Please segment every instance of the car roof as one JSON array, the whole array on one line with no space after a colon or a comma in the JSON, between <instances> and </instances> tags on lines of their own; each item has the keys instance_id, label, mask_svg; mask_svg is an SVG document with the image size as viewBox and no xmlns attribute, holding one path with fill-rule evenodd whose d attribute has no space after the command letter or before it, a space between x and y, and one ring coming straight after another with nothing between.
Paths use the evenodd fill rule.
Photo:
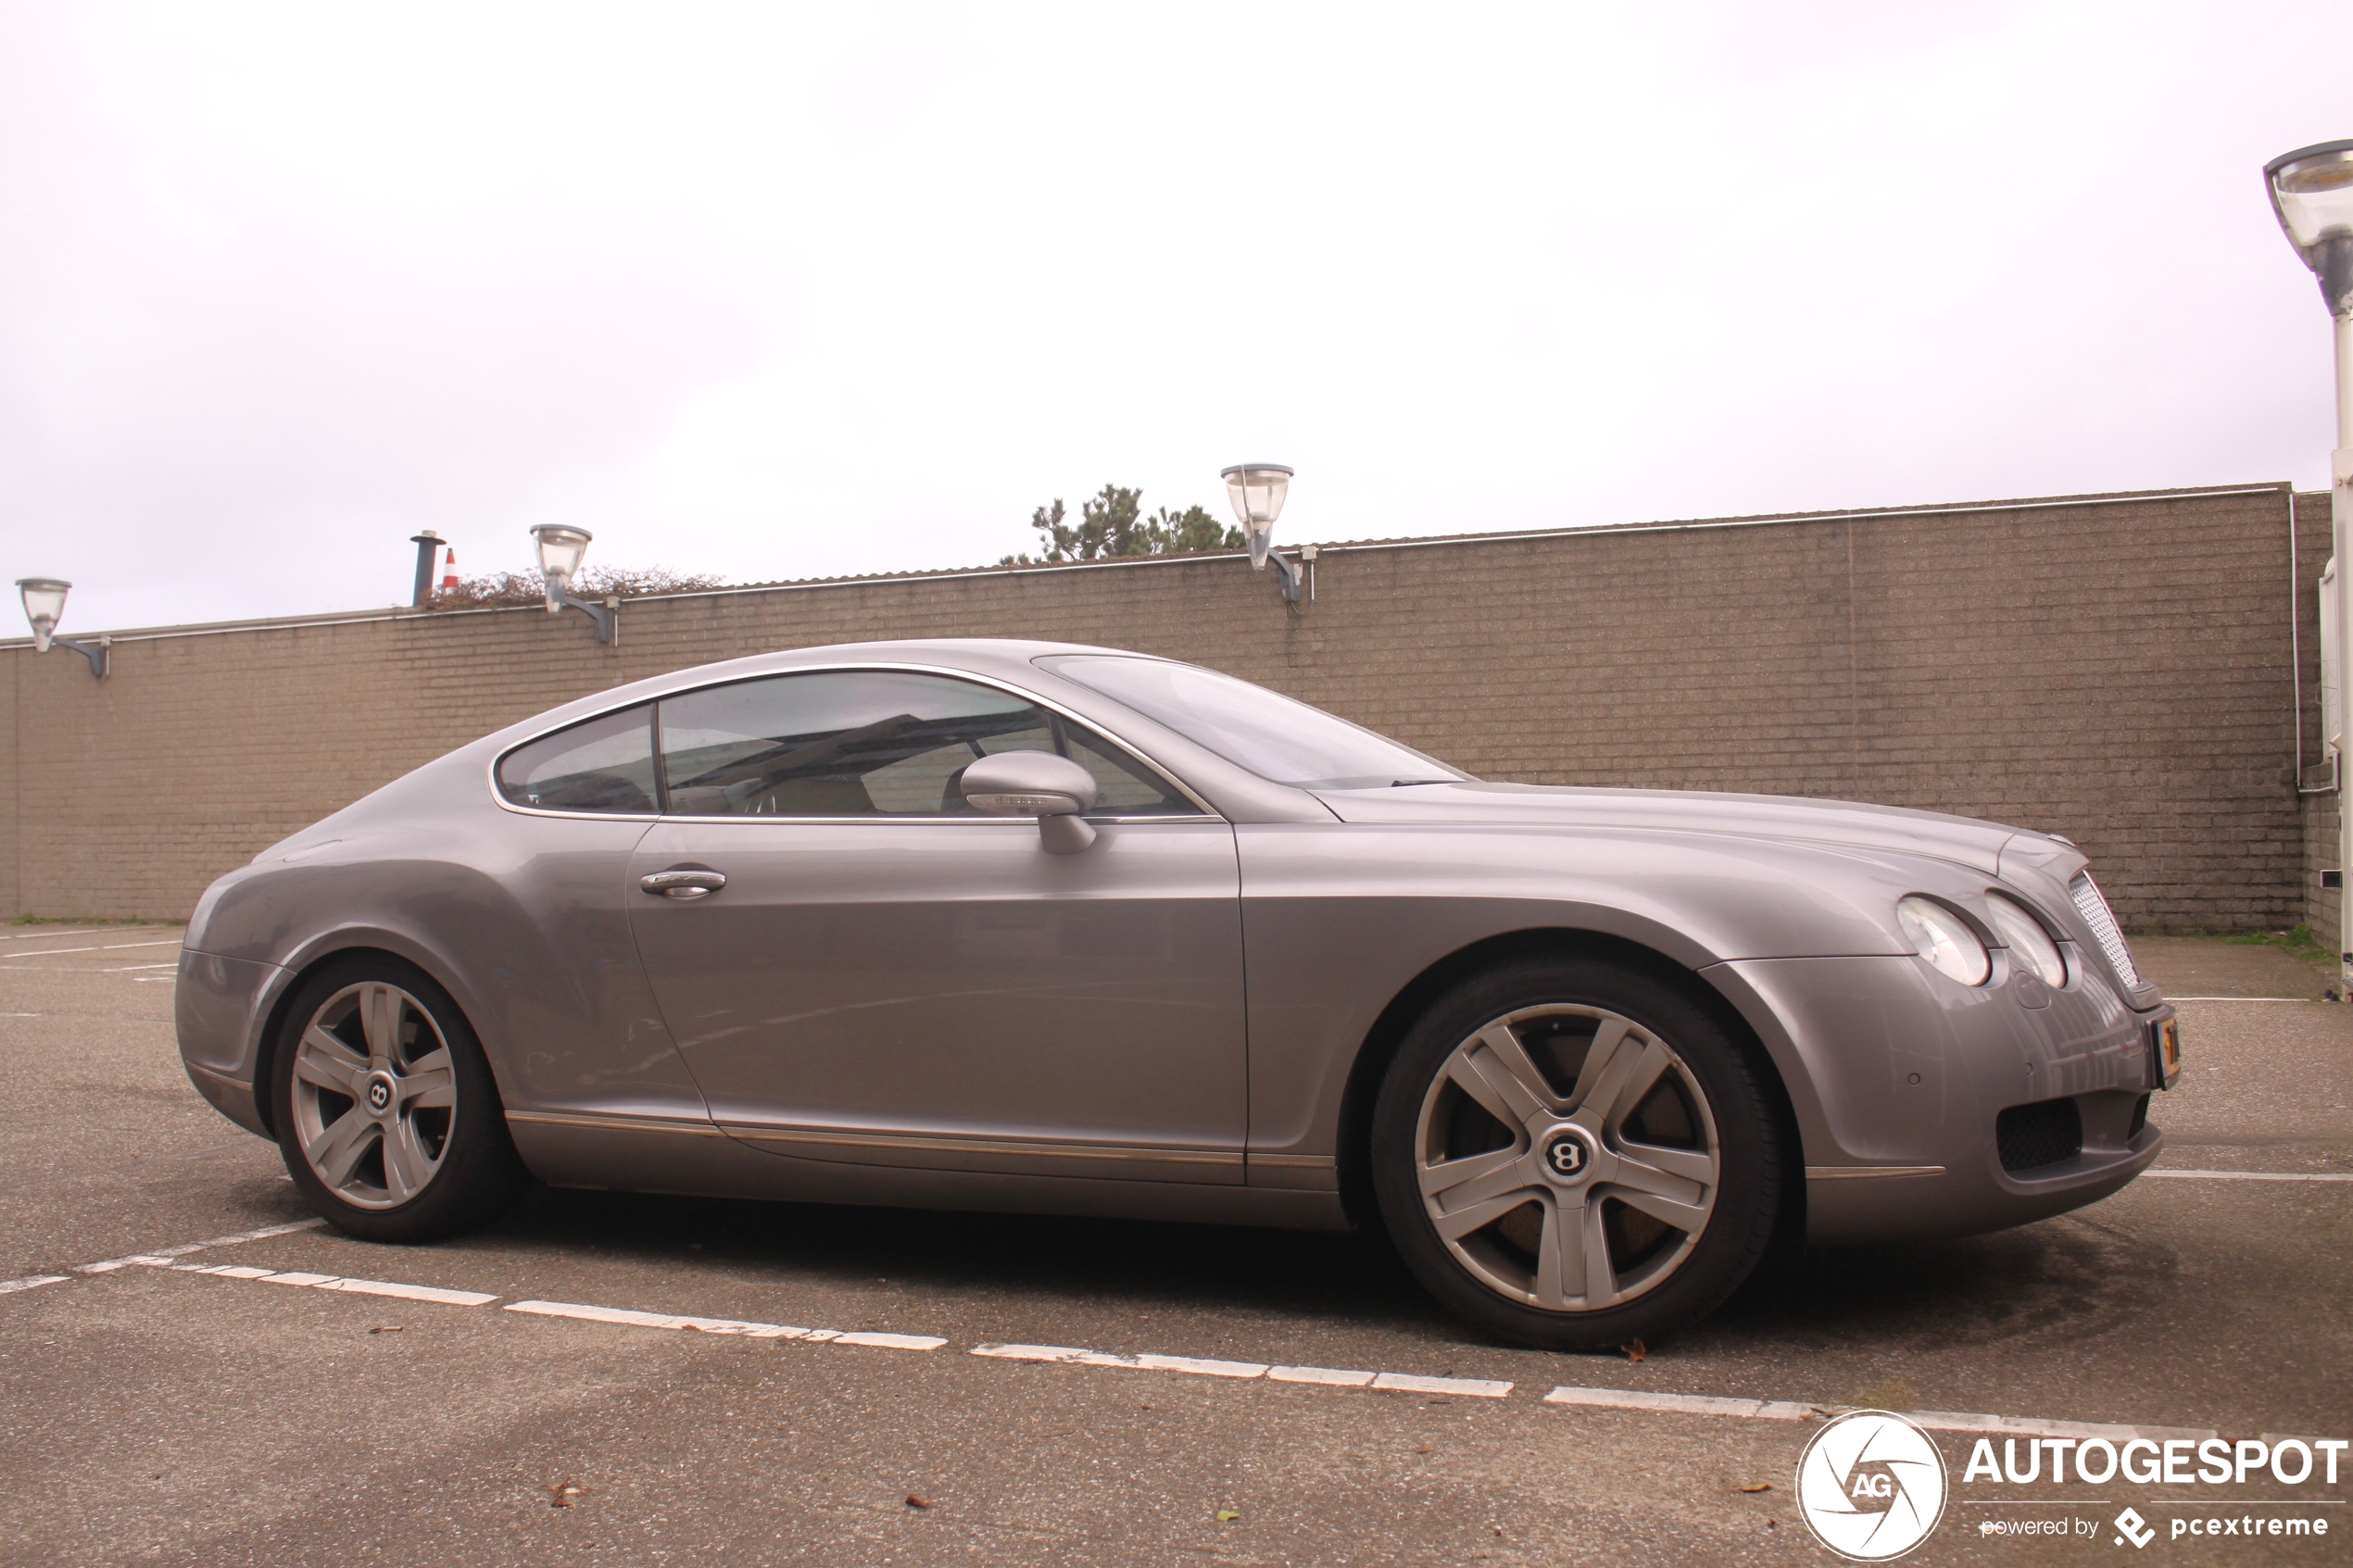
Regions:
<instances>
[{"instance_id":1,"label":"car roof","mask_svg":"<svg viewBox=\"0 0 2353 1568\"><path fill-rule=\"evenodd\" d=\"M1127 649L1034 639L980 638L935 638L844 643L774 650L679 669L587 695L539 713L483 738L505 746L523 734L543 733L640 701L701 686L818 666L851 663L930 665L1015 681L1034 681L1038 673L1030 661L1047 654L1088 654L1133 658L1159 658Z\"/></svg>"}]
</instances>

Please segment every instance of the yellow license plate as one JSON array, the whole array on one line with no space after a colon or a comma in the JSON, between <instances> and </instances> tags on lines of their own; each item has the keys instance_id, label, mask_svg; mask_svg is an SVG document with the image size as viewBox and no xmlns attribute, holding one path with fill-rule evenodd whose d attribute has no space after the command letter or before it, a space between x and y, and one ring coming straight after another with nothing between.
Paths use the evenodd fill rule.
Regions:
<instances>
[{"instance_id":1,"label":"yellow license plate","mask_svg":"<svg viewBox=\"0 0 2353 1568\"><path fill-rule=\"evenodd\" d=\"M2154 1046L2161 1085L2170 1088L2181 1072L2181 1048L2178 1018L2168 1018L2154 1025Z\"/></svg>"}]
</instances>

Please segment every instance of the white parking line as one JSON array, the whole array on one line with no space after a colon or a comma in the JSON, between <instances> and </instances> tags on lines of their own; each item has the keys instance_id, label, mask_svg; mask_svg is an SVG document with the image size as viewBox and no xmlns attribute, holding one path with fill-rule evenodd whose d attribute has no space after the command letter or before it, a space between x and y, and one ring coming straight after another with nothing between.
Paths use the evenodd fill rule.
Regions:
<instances>
[{"instance_id":1,"label":"white parking line","mask_svg":"<svg viewBox=\"0 0 2353 1568\"><path fill-rule=\"evenodd\" d=\"M1516 1385L1508 1381L1493 1381L1383 1373L1376 1376L1370 1386L1377 1390L1393 1390L1431 1394L1498 1399L1507 1396Z\"/></svg>"},{"instance_id":2,"label":"white parking line","mask_svg":"<svg viewBox=\"0 0 2353 1568\"><path fill-rule=\"evenodd\" d=\"M1147 1353L1121 1355L1072 1347L986 1341L972 1348L973 1356L1019 1362L1081 1365L1329 1387L1502 1399L1516 1388L1510 1381L1286 1365ZM76 1273L98 1274L134 1265L192 1274L456 1306L481 1306L498 1300L497 1294L328 1274L179 1261L195 1251L310 1229L323 1223L316 1219L268 1227L79 1267ZM509 1303L506 1311L611 1325L930 1352L950 1344L944 1336L801 1328L789 1325L531 1299ZM1544 1404L1654 1413L1798 1422L1838 1415L1845 1408L1791 1401L1561 1386L1543 1396ZM1931 1430L2037 1436L2201 1441L2217 1436L2215 1429L2066 1422L1978 1413L1905 1411L1915 1424ZM0 1295L65 1281L68 1275L42 1275L0 1283ZM2256 1173L2195 1173L2260 1177Z\"/></svg>"},{"instance_id":3,"label":"white parking line","mask_svg":"<svg viewBox=\"0 0 2353 1568\"><path fill-rule=\"evenodd\" d=\"M34 1288L50 1284L66 1282L70 1276L53 1274L32 1276L0 1282L0 1295L7 1294Z\"/></svg>"},{"instance_id":4,"label":"white parking line","mask_svg":"<svg viewBox=\"0 0 2353 1568\"><path fill-rule=\"evenodd\" d=\"M31 950L11 954L12 958L22 958L66 955L96 951L112 951L164 946L179 946L180 938L125 944L95 945L69 948Z\"/></svg>"},{"instance_id":5,"label":"white parking line","mask_svg":"<svg viewBox=\"0 0 2353 1568\"><path fill-rule=\"evenodd\" d=\"M1837 1413L1837 1408L1785 1401L1680 1395L1563 1386L1543 1397L1546 1403L1661 1412L1786 1421L1827 1418ZM2020 1436L2204 1440L2218 1436L2214 1430L2018 1419L1988 1414L1911 1411L1901 1412L1916 1424L1933 1430Z\"/></svg>"},{"instance_id":6,"label":"white parking line","mask_svg":"<svg viewBox=\"0 0 2353 1568\"><path fill-rule=\"evenodd\" d=\"M1121 1356L1075 1348L1016 1344L988 1343L977 1347L970 1353L989 1358L1044 1363L1060 1363L1176 1372L1191 1374L1243 1379L1261 1377L1270 1370L1266 1363L1156 1355Z\"/></svg>"},{"instance_id":7,"label":"white parking line","mask_svg":"<svg viewBox=\"0 0 2353 1568\"><path fill-rule=\"evenodd\" d=\"M928 1351L949 1343L944 1337L873 1332L811 1329L757 1322L658 1313L535 1299L510 1303L504 1311L619 1325L720 1335Z\"/></svg>"},{"instance_id":8,"label":"white parking line","mask_svg":"<svg viewBox=\"0 0 2353 1568\"><path fill-rule=\"evenodd\" d=\"M470 1306L485 1305L498 1298L496 1293L472 1292L429 1286L344 1277L337 1277L309 1282L315 1288L449 1305Z\"/></svg>"},{"instance_id":9,"label":"white parking line","mask_svg":"<svg viewBox=\"0 0 2353 1568\"><path fill-rule=\"evenodd\" d=\"M1544 1396L1544 1402L1550 1403L1694 1414L1797 1421L1825 1413L1813 1405L1793 1402L1680 1395L1562 1386Z\"/></svg>"},{"instance_id":10,"label":"white parking line","mask_svg":"<svg viewBox=\"0 0 2353 1568\"><path fill-rule=\"evenodd\" d=\"M281 1273L243 1266L182 1263L158 1258L131 1260L145 1266L162 1267L177 1272L241 1280L458 1306L480 1306L498 1299L496 1294L298 1272Z\"/></svg>"},{"instance_id":11,"label":"white parking line","mask_svg":"<svg viewBox=\"0 0 2353 1568\"><path fill-rule=\"evenodd\" d=\"M0 942L13 942L28 940L55 939L99 933L105 928L83 928L74 930L30 932L13 935L0 936Z\"/></svg>"},{"instance_id":12,"label":"white parking line","mask_svg":"<svg viewBox=\"0 0 2353 1568\"><path fill-rule=\"evenodd\" d=\"M1512 1390L1513 1383L1387 1373L1356 1373L1330 1369L1282 1368L1285 1376L1274 1377L1277 1369L1263 1363L1146 1354L1124 1356L1077 1348L987 1342L973 1348L972 1355L1001 1360L1170 1372L1245 1380L1269 1376L1271 1380L1479 1398L1503 1398Z\"/></svg>"},{"instance_id":13,"label":"white parking line","mask_svg":"<svg viewBox=\"0 0 2353 1568\"><path fill-rule=\"evenodd\" d=\"M299 1221L267 1226L195 1243L185 1244L73 1267L72 1273L83 1274L105 1273L136 1263L151 1266L208 1248L239 1244L322 1227L326 1221L314 1217Z\"/></svg>"},{"instance_id":14,"label":"white parking line","mask_svg":"<svg viewBox=\"0 0 2353 1568\"><path fill-rule=\"evenodd\" d=\"M2318 1002L2318 998L2273 997L2232 997L2212 996L2208 997L2177 997L2165 998L2174 1002L2280 1002L2310 1003Z\"/></svg>"},{"instance_id":15,"label":"white parking line","mask_svg":"<svg viewBox=\"0 0 2353 1568\"><path fill-rule=\"evenodd\" d=\"M1274 1366L1267 1373L1268 1381L1300 1383L1336 1386L1357 1387L1369 1386L1378 1374L1373 1372L1293 1366Z\"/></svg>"},{"instance_id":16,"label":"white parking line","mask_svg":"<svg viewBox=\"0 0 2353 1568\"><path fill-rule=\"evenodd\" d=\"M724 1320L534 1299L510 1303L505 1311L625 1326L670 1330L681 1330L759 1338L832 1339L839 1331L817 1330L738 1320Z\"/></svg>"},{"instance_id":17,"label":"white parking line","mask_svg":"<svg viewBox=\"0 0 2353 1568\"><path fill-rule=\"evenodd\" d=\"M2153 1440L2183 1439L2196 1441L2217 1437L2217 1430L2129 1424L2094 1424L2005 1417L1988 1414L1913 1411L1903 1413L1916 1424L1933 1430L2039 1436L2070 1436L2084 1439L2104 1438L2113 1441L2145 1438Z\"/></svg>"},{"instance_id":18,"label":"white parking line","mask_svg":"<svg viewBox=\"0 0 2353 1568\"><path fill-rule=\"evenodd\" d=\"M2353 1182L2353 1173L2267 1173L2184 1169L2154 1169L2143 1172L2143 1177L2214 1180L2335 1183Z\"/></svg>"}]
</instances>

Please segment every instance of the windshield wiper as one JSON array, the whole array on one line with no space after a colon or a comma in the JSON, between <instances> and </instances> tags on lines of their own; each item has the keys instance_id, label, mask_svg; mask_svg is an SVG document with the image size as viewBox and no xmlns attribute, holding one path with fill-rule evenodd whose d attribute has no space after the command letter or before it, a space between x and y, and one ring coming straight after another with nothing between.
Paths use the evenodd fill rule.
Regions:
<instances>
[{"instance_id":1,"label":"windshield wiper","mask_svg":"<svg viewBox=\"0 0 2353 1568\"><path fill-rule=\"evenodd\" d=\"M1414 785L1452 783L1456 781L1446 778L1428 778L1425 779L1393 779L1387 787L1401 787Z\"/></svg>"}]
</instances>

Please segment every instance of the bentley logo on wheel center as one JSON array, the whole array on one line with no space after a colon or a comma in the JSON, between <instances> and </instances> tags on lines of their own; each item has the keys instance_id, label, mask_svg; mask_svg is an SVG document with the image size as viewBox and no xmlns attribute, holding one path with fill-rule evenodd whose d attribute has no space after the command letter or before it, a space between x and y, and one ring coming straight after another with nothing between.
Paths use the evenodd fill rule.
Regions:
<instances>
[{"instance_id":1,"label":"bentley logo on wheel center","mask_svg":"<svg viewBox=\"0 0 2353 1568\"><path fill-rule=\"evenodd\" d=\"M1796 1481L1797 1501L1809 1529L1829 1549L1856 1562L1883 1562L1906 1554L1933 1530L1944 1511L1948 1481L1941 1452L1923 1430L1900 1415L1874 1410L1847 1412L1827 1424L1809 1442L1800 1461Z\"/></svg>"},{"instance_id":2,"label":"bentley logo on wheel center","mask_svg":"<svg viewBox=\"0 0 2353 1568\"><path fill-rule=\"evenodd\" d=\"M1564 1133L1556 1135L1546 1147L1544 1157L1548 1168L1557 1176L1574 1178L1584 1172L1589 1162L1587 1148L1582 1138L1574 1133Z\"/></svg>"}]
</instances>

